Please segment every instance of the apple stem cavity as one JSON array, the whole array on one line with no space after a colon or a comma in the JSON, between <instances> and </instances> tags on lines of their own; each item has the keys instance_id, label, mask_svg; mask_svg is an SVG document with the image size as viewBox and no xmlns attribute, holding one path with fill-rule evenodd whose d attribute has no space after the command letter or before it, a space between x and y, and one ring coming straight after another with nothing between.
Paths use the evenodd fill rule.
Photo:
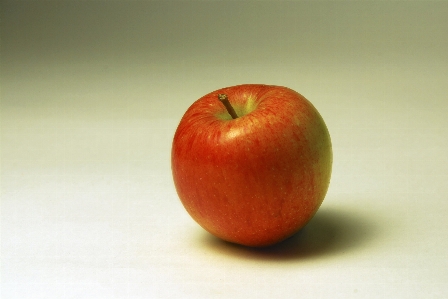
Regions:
<instances>
[{"instance_id":1,"label":"apple stem cavity","mask_svg":"<svg viewBox=\"0 0 448 299\"><path fill-rule=\"evenodd\" d=\"M218 94L218 98L223 104L226 108L228 112L231 116L234 119L238 118L238 116L235 111L233 107L231 105L228 99L227 95L223 94Z\"/></svg>"}]
</instances>

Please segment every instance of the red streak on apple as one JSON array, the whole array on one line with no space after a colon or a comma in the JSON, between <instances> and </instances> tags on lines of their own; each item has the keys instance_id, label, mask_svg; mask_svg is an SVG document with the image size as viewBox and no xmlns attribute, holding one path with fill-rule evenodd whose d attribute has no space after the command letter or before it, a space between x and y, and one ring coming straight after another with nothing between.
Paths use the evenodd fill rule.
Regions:
<instances>
[{"instance_id":1,"label":"red streak on apple","mask_svg":"<svg viewBox=\"0 0 448 299\"><path fill-rule=\"evenodd\" d=\"M311 103L298 93L286 87L254 84L247 84L220 89L208 94L193 103L183 116L174 136L172 148L172 168L174 183L182 204L195 221L212 234L227 241L250 246L267 246L288 238L302 228L314 215L323 201L329 186L332 164L332 153L330 137L326 126L321 116ZM224 106L218 99L218 94L225 94L239 117L233 120Z\"/></svg>"}]
</instances>

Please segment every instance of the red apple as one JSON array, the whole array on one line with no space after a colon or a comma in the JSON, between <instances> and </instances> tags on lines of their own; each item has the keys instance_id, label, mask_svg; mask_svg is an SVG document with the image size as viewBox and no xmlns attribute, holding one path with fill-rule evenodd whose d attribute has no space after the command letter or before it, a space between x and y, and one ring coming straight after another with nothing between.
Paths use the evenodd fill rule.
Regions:
<instances>
[{"instance_id":1,"label":"red apple","mask_svg":"<svg viewBox=\"0 0 448 299\"><path fill-rule=\"evenodd\" d=\"M172 146L172 170L175 187L182 203L193 219L210 233L226 241L251 246L267 246L288 238L302 228L314 215L323 201L329 186L332 166L332 152L330 136L324 121L313 105L300 94L286 87L254 84L248 84L224 88L207 94L192 104L182 118L175 134ZM234 119L230 114L233 107L238 117ZM226 97L230 103L226 108Z\"/></svg>"}]
</instances>

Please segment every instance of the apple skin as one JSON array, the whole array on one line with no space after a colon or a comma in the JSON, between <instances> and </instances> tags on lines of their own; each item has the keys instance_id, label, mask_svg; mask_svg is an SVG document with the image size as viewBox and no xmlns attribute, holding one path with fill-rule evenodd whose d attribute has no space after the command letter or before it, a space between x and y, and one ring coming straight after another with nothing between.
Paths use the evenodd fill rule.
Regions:
<instances>
[{"instance_id":1,"label":"apple skin","mask_svg":"<svg viewBox=\"0 0 448 299\"><path fill-rule=\"evenodd\" d=\"M256 84L246 84L221 89L207 94L192 104L182 118L174 135L171 157L173 178L177 193L186 210L196 222L213 235L230 242L255 247L272 245L291 236L305 226L317 211L323 201L328 189L332 170L332 150L329 132L321 116L311 103L300 94L286 87ZM226 94L239 117L233 120L224 106L218 99L218 94Z\"/></svg>"}]
</instances>

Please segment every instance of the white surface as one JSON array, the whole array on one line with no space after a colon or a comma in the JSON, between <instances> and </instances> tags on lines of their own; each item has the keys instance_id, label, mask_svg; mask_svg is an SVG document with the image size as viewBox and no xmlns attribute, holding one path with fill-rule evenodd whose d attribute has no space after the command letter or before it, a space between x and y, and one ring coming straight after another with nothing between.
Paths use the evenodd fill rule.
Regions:
<instances>
[{"instance_id":1,"label":"white surface","mask_svg":"<svg viewBox=\"0 0 448 299\"><path fill-rule=\"evenodd\" d=\"M385 298L448 298L447 184L448 172L448 2L342 3L176 3L32 2L2 4L1 153L1 298ZM203 231L185 212L174 190L170 169L171 140L180 117L195 99L218 88L243 83L262 83L284 85L299 91L315 104L329 126L334 148L334 171L328 195L315 218L298 235L272 248L252 249L221 242Z\"/></svg>"}]
</instances>

